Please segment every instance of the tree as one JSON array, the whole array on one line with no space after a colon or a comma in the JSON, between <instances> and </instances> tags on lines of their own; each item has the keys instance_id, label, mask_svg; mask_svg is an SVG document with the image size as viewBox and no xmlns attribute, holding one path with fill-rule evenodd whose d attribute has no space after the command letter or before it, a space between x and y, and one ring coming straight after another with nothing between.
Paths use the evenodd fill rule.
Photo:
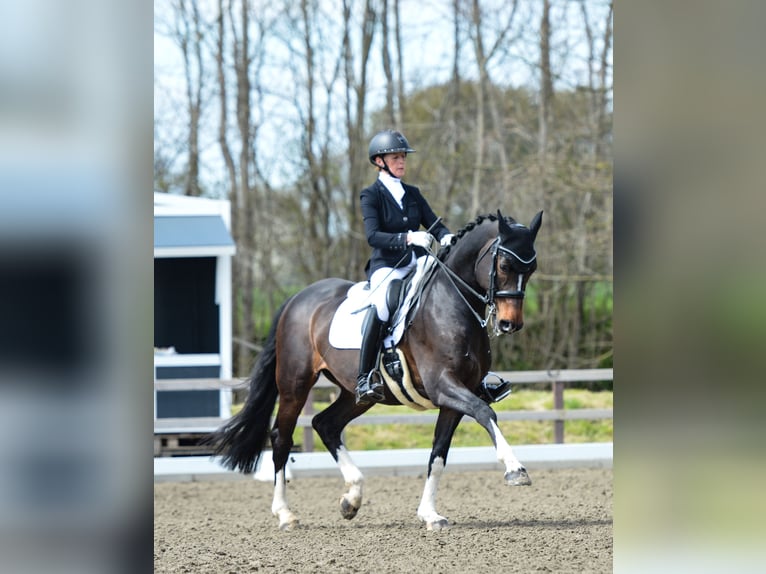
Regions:
<instances>
[{"instance_id":1,"label":"tree","mask_svg":"<svg viewBox=\"0 0 766 574\"><path fill-rule=\"evenodd\" d=\"M366 100L367 94L368 69L375 29L376 15L372 0L366 0L360 28L362 32L358 66L359 70L358 77L355 71L355 52L352 47L352 13L349 0L343 0L343 53L345 88L346 129L348 148L348 162L349 166L347 216L352 244L347 262L346 277L360 278L363 258L360 247L367 244L359 215L358 194L365 185L368 162L367 149L364 125L367 112Z\"/></svg>"},{"instance_id":2,"label":"tree","mask_svg":"<svg viewBox=\"0 0 766 574\"><path fill-rule=\"evenodd\" d=\"M251 32L248 0L240 0L239 12L235 15L235 0L229 0L225 8L222 0L218 0L218 32L216 56L220 111L219 142L229 178L229 197L232 204L232 225L237 251L233 264L236 290L234 317L235 336L240 340L253 341L255 336L254 295L256 280L255 237L257 205L256 193L251 184L251 172L254 160L254 145L256 130L252 124L251 99L251 78L253 57L251 53L250 36ZM229 141L227 56L229 51L233 67L236 99L235 109L237 138L239 143L239 152L236 156ZM248 355L241 351L236 353L235 364L239 373L248 371L251 361ZM227 41L227 29L232 37Z\"/></svg>"},{"instance_id":3,"label":"tree","mask_svg":"<svg viewBox=\"0 0 766 574\"><path fill-rule=\"evenodd\" d=\"M483 13L479 0L473 0L471 15L473 45L478 74L476 86L477 116L476 161L471 196L471 213L477 213L483 203L482 190L482 175L485 169L485 152L487 147L486 118L488 109L491 119L491 128L493 135L490 143L499 163L502 176L502 184L500 189L506 191L510 189L510 169L508 155L506 149L505 118L501 116L498 108L497 91L490 76L489 69L490 62L505 46L509 38L517 11L517 0L511 3L507 22L497 30L493 41L487 50L485 46L486 35L483 29Z\"/></svg>"},{"instance_id":4,"label":"tree","mask_svg":"<svg viewBox=\"0 0 766 574\"><path fill-rule=\"evenodd\" d=\"M199 193L222 188L232 203L233 234L238 248L234 263L235 337L253 344L265 336L274 309L287 293L331 274L361 280L367 248L357 197L373 176L366 149L373 132L385 126L401 129L418 150L408 167L408 179L422 188L436 210L455 231L480 211L492 212L499 208L525 223L538 209L545 209L544 226L538 238L540 267L530 289L525 335L495 344L494 355L498 368L592 366L609 360L611 345L611 87L612 3L608 0L567 3L488 0L439 0L422 8L435 11L432 22L448 22L449 54L443 79L413 88L405 76L427 77L426 59L415 43L418 26L411 26L410 0L281 1L255 6L248 0L218 0L212 8L198 0L166 0L173 26L158 24L160 31L176 38L183 89L173 93L175 114L159 111L155 120L155 189ZM218 157L201 162L205 138L217 140ZM237 354L237 372L245 375L252 362L250 351ZM205 121L210 110L216 110L215 121ZM585 53L580 67L575 54Z\"/></svg>"},{"instance_id":5,"label":"tree","mask_svg":"<svg viewBox=\"0 0 766 574\"><path fill-rule=\"evenodd\" d=\"M185 84L187 130L186 143L186 167L183 184L184 195L197 196L201 195L200 180L200 127L206 96L206 72L203 48L207 25L203 21L197 0L172 0L170 4L172 16L172 22L160 24L164 34L171 38L177 45L181 54Z\"/></svg>"}]
</instances>

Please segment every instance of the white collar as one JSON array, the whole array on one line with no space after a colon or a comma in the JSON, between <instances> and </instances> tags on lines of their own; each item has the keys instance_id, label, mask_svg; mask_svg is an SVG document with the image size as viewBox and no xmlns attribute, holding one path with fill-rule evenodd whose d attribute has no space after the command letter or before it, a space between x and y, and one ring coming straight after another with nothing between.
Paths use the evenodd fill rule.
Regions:
<instances>
[{"instance_id":1,"label":"white collar","mask_svg":"<svg viewBox=\"0 0 766 574\"><path fill-rule=\"evenodd\" d=\"M403 205L402 200L405 192L400 179L392 177L388 173L381 171L379 175L379 179L384 186L389 192L399 206L403 209Z\"/></svg>"},{"instance_id":2,"label":"white collar","mask_svg":"<svg viewBox=\"0 0 766 574\"><path fill-rule=\"evenodd\" d=\"M391 184L395 185L397 184L401 184L401 180L392 176L387 172L382 169L379 173L379 177L387 187Z\"/></svg>"}]
</instances>

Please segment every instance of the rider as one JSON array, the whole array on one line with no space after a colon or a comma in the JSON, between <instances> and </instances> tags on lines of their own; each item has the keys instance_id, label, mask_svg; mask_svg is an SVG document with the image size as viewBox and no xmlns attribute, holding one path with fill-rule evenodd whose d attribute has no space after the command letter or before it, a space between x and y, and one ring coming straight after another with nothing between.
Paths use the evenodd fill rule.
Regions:
<instances>
[{"instance_id":1,"label":"rider","mask_svg":"<svg viewBox=\"0 0 766 574\"><path fill-rule=\"evenodd\" d=\"M382 337L389 315L386 299L387 286L392 280L403 278L416 264L416 258L427 254L435 237L444 245L450 242L452 235L447 227L440 222L418 188L401 182L405 174L407 154L415 152L401 133L392 129L378 132L371 140L369 146L369 159L379 172L377 180L361 192L360 202L367 240L373 250L365 268L370 287L372 303L364 319L356 393L356 402L361 405L383 400L383 384L379 378L372 376ZM429 231L417 231L422 224Z\"/></svg>"}]
</instances>

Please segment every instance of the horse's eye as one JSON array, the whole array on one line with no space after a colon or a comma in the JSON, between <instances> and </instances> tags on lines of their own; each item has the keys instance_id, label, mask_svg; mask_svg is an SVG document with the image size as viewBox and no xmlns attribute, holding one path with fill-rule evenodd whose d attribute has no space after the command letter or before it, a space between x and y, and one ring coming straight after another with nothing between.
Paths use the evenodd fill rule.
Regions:
<instances>
[{"instance_id":1,"label":"horse's eye","mask_svg":"<svg viewBox=\"0 0 766 574\"><path fill-rule=\"evenodd\" d=\"M507 273L506 274L511 272L511 268L509 264L504 262L500 263L500 269L503 273Z\"/></svg>"}]
</instances>

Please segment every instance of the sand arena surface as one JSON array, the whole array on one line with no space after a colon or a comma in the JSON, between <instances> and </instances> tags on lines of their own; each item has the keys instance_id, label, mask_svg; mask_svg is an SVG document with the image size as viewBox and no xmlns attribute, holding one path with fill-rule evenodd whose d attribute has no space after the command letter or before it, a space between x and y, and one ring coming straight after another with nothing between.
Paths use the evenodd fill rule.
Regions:
<instances>
[{"instance_id":1,"label":"sand arena surface","mask_svg":"<svg viewBox=\"0 0 766 574\"><path fill-rule=\"evenodd\" d=\"M449 530L429 533L415 515L424 484L424 477L371 476L366 479L363 505L355 519L348 521L340 516L338 501L345 490L342 478L299 478L288 484L288 499L302 526L290 532L279 532L277 519L271 515L272 484L253 480L155 484L154 564L156 573L236 573L259 572L301 573L500 572L612 572L612 469L530 470L531 487L506 487L501 472L493 471L446 473L441 481L436 508L453 524Z\"/></svg>"}]
</instances>

